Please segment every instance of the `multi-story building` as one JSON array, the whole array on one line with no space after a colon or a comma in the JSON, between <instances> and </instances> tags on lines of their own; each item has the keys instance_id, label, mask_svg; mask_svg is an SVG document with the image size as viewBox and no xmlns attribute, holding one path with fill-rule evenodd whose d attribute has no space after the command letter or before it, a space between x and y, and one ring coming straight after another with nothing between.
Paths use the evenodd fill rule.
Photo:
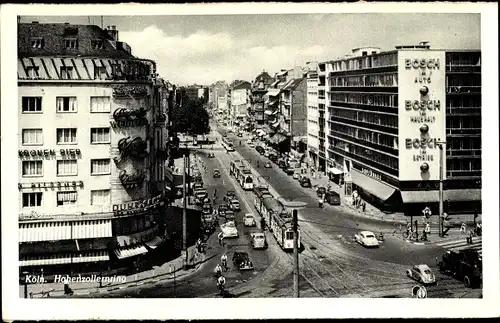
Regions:
<instances>
[{"instance_id":1,"label":"multi-story building","mask_svg":"<svg viewBox=\"0 0 500 323\"><path fill-rule=\"evenodd\" d=\"M299 150L303 153L305 152L305 148L299 149L299 142L301 142L307 134L307 80L301 75L295 75L297 76L286 83L281 90L279 104L280 104L279 125L282 134L286 136L291 146L295 150Z\"/></svg>"},{"instance_id":2,"label":"multi-story building","mask_svg":"<svg viewBox=\"0 0 500 323\"><path fill-rule=\"evenodd\" d=\"M464 212L480 209L481 193L481 95L480 51L455 51L433 50L426 43L415 46L397 46L395 51L380 52L378 48L367 47L353 50L352 57L324 63L327 76L328 114L328 169L334 180L339 181L344 176L364 198L384 208L420 214L425 205L432 208L434 215L438 213L440 166L443 170L445 206L448 212L460 211ZM440 160L440 147L445 153L446 162Z\"/></svg>"},{"instance_id":3,"label":"multi-story building","mask_svg":"<svg viewBox=\"0 0 500 323\"><path fill-rule=\"evenodd\" d=\"M324 171L326 170L326 166L327 154L326 150L327 144L326 140L327 126L325 119L326 107L326 65L328 65L324 62L320 62L318 65L318 86L317 84L318 95L317 99L318 105L318 153L317 170Z\"/></svg>"},{"instance_id":4,"label":"multi-story building","mask_svg":"<svg viewBox=\"0 0 500 323\"><path fill-rule=\"evenodd\" d=\"M246 121L251 104L250 101L250 92L251 86L250 82L242 81L233 85L230 90L230 126L237 126L244 123Z\"/></svg>"},{"instance_id":5,"label":"multi-story building","mask_svg":"<svg viewBox=\"0 0 500 323\"><path fill-rule=\"evenodd\" d=\"M36 271L47 265L46 271L90 270L137 260L138 256L148 253L162 240L158 218L162 213L164 191L162 162L166 159L164 130L166 119L165 105L160 104L163 87L158 81L154 61L134 57L129 46L118 40L118 31L115 26L104 30L96 26L61 24L41 24L35 22L18 24L19 162L19 233L20 265L23 271Z\"/></svg>"},{"instance_id":6,"label":"multi-story building","mask_svg":"<svg viewBox=\"0 0 500 323\"><path fill-rule=\"evenodd\" d=\"M307 156L309 159L311 164L316 168L318 167L319 139L319 130L318 121L319 117L318 108L318 71L317 73L318 66L317 62L308 62L306 75L307 83L307 149L308 153Z\"/></svg>"},{"instance_id":7,"label":"multi-story building","mask_svg":"<svg viewBox=\"0 0 500 323\"><path fill-rule=\"evenodd\" d=\"M274 81L274 80L267 72L263 71L255 79L252 85L251 91L252 95L251 101L252 101L251 113L253 123L257 125L264 125L265 98L264 97L268 90L270 86Z\"/></svg>"}]
</instances>

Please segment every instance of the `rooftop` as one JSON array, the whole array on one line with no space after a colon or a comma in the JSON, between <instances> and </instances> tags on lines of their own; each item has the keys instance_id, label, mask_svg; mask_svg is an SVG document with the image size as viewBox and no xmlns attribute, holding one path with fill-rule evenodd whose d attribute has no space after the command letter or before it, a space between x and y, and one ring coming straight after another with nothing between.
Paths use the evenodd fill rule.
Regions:
<instances>
[{"instance_id":1,"label":"rooftop","mask_svg":"<svg viewBox=\"0 0 500 323\"><path fill-rule=\"evenodd\" d=\"M18 23L18 57L47 56L68 56L91 57L128 58L134 58L129 45L123 42L118 41L118 31L115 26L105 30L95 25L75 25L67 23L54 23L42 24L35 22L31 23Z\"/></svg>"}]
</instances>

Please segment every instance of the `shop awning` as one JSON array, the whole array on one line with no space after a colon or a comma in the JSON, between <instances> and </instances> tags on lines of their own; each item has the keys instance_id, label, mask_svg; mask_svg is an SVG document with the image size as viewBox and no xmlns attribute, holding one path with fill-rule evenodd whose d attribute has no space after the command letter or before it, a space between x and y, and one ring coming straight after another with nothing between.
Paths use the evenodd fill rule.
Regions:
<instances>
[{"instance_id":1,"label":"shop awning","mask_svg":"<svg viewBox=\"0 0 500 323\"><path fill-rule=\"evenodd\" d=\"M265 109L264 114L268 115L272 115L274 113L270 110L266 110Z\"/></svg>"},{"instance_id":2,"label":"shop awning","mask_svg":"<svg viewBox=\"0 0 500 323\"><path fill-rule=\"evenodd\" d=\"M364 190L367 191L373 195L384 201L388 199L395 192L395 188L376 180L365 175L359 172L354 169L352 169L350 173L352 178L353 182Z\"/></svg>"},{"instance_id":3,"label":"shop awning","mask_svg":"<svg viewBox=\"0 0 500 323\"><path fill-rule=\"evenodd\" d=\"M343 174L343 171L340 170L334 167L330 167L329 169L328 167L328 173L333 173L331 174L338 175Z\"/></svg>"},{"instance_id":4,"label":"shop awning","mask_svg":"<svg viewBox=\"0 0 500 323\"><path fill-rule=\"evenodd\" d=\"M142 245L137 245L133 247L129 247L121 248L113 250L118 259L122 259L131 257L147 253L148 251L145 246L141 244Z\"/></svg>"},{"instance_id":5,"label":"shop awning","mask_svg":"<svg viewBox=\"0 0 500 323\"><path fill-rule=\"evenodd\" d=\"M151 240L145 243L146 246L152 249L154 249L160 245L163 241L163 239L161 237L157 236Z\"/></svg>"},{"instance_id":6,"label":"shop awning","mask_svg":"<svg viewBox=\"0 0 500 323\"><path fill-rule=\"evenodd\" d=\"M165 167L165 179L166 179L168 183L174 183L174 177L173 170L169 167Z\"/></svg>"},{"instance_id":7,"label":"shop awning","mask_svg":"<svg viewBox=\"0 0 500 323\"><path fill-rule=\"evenodd\" d=\"M86 252L69 254L65 253L64 254L48 255L43 255L31 257L25 257L21 258L20 262L20 266L34 266L55 265L77 263L81 263L103 261L109 261L109 255L107 251L101 250L102 251Z\"/></svg>"},{"instance_id":8,"label":"shop awning","mask_svg":"<svg viewBox=\"0 0 500 323\"><path fill-rule=\"evenodd\" d=\"M280 93L280 89L269 89L267 93L268 96L276 96Z\"/></svg>"},{"instance_id":9,"label":"shop awning","mask_svg":"<svg viewBox=\"0 0 500 323\"><path fill-rule=\"evenodd\" d=\"M433 190L431 191L401 191L401 194L403 203L431 203L438 202L439 200L439 191Z\"/></svg>"},{"instance_id":10,"label":"shop awning","mask_svg":"<svg viewBox=\"0 0 500 323\"><path fill-rule=\"evenodd\" d=\"M462 189L460 190L445 190L443 194L445 200L460 202L461 201L480 201L481 199L481 189Z\"/></svg>"},{"instance_id":11,"label":"shop awning","mask_svg":"<svg viewBox=\"0 0 500 323\"><path fill-rule=\"evenodd\" d=\"M106 220L95 220L73 221L47 222L35 222L37 223L23 222L19 223L19 242L55 241L60 240L83 239L112 237L112 226L111 219Z\"/></svg>"},{"instance_id":12,"label":"shop awning","mask_svg":"<svg viewBox=\"0 0 500 323\"><path fill-rule=\"evenodd\" d=\"M283 141L287 139L287 137L283 135L280 134L276 134L270 138L270 142L274 143L275 144L281 143Z\"/></svg>"}]
</instances>

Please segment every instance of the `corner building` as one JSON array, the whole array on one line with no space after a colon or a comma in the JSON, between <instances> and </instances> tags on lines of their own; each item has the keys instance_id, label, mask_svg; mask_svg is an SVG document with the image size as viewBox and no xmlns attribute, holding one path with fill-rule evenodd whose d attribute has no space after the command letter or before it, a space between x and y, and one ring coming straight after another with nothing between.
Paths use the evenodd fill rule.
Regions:
<instances>
[{"instance_id":1,"label":"corner building","mask_svg":"<svg viewBox=\"0 0 500 323\"><path fill-rule=\"evenodd\" d=\"M434 214L438 214L440 166L443 170L444 194L444 211L449 213L481 211L481 92L480 51L455 51L433 50L426 43L414 46L398 46L395 51L381 52L378 48L368 47L353 50L352 57L326 62L328 111L328 160L327 171L334 182L346 182L345 191L349 194L355 189L365 199L383 209L394 211L403 211L407 214L420 215L424 207L429 206ZM443 150L442 164L440 152L441 146Z\"/></svg>"},{"instance_id":2,"label":"corner building","mask_svg":"<svg viewBox=\"0 0 500 323\"><path fill-rule=\"evenodd\" d=\"M19 168L19 226L20 270L34 273L45 272L94 272L130 266L161 243L160 217L164 202L164 164L167 157L165 134L166 112L165 95L169 92L158 77L154 61L134 57L129 46L119 40L115 25L104 30L96 26L61 24L18 24Z\"/></svg>"}]
</instances>

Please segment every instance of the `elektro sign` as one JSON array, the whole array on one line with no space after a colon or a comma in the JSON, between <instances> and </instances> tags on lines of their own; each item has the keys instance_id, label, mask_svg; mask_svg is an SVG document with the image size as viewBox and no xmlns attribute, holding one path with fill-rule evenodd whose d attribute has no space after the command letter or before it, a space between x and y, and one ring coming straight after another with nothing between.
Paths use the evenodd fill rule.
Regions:
<instances>
[{"instance_id":1,"label":"elektro sign","mask_svg":"<svg viewBox=\"0 0 500 323\"><path fill-rule=\"evenodd\" d=\"M398 52L398 96L399 118L398 140L399 146L399 181L439 180L440 158L440 144L446 140L445 87L445 52L429 50L403 50ZM445 162L442 169L446 175Z\"/></svg>"}]
</instances>

